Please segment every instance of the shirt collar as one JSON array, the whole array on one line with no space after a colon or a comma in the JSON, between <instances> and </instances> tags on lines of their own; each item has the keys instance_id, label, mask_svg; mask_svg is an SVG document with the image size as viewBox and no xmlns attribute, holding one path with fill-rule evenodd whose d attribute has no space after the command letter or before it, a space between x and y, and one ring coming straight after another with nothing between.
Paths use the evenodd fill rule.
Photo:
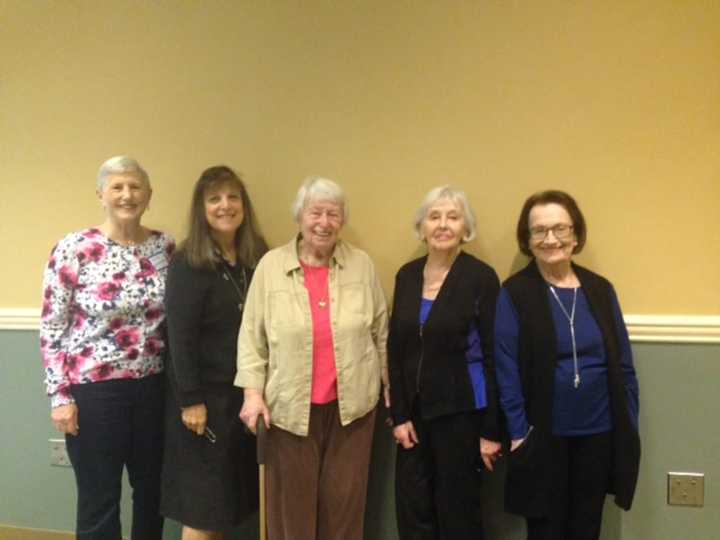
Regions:
<instances>
[{"instance_id":1,"label":"shirt collar","mask_svg":"<svg viewBox=\"0 0 720 540\"><path fill-rule=\"evenodd\" d=\"M300 269L301 265L297 250L297 244L300 236L299 234L283 247L285 254L283 265L283 271L287 274ZM338 265L341 269L346 265L346 249L341 239L338 239L331 257L331 267Z\"/></svg>"}]
</instances>

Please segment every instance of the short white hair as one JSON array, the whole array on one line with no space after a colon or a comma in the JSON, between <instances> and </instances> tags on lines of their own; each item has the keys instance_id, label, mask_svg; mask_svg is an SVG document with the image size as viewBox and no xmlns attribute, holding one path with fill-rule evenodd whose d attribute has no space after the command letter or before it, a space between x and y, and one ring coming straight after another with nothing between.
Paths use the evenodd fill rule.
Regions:
<instances>
[{"instance_id":1,"label":"short white hair","mask_svg":"<svg viewBox=\"0 0 720 540\"><path fill-rule=\"evenodd\" d=\"M439 201L444 199L452 201L462 213L464 218L466 232L462 239L463 242L468 242L473 240L476 235L476 218L465 193L461 190L448 185L444 185L430 190L425 196L421 205L416 212L414 224L415 231L419 239L422 240L422 224L426 217L430 208Z\"/></svg>"},{"instance_id":2,"label":"short white hair","mask_svg":"<svg viewBox=\"0 0 720 540\"><path fill-rule=\"evenodd\" d=\"M349 217L349 213L343 189L335 181L322 177L316 176L312 176L305 179L298 191L292 206L292 213L296 222L300 222L303 210L313 201L327 201L339 205L342 209L343 224L347 223Z\"/></svg>"},{"instance_id":3,"label":"short white hair","mask_svg":"<svg viewBox=\"0 0 720 540\"><path fill-rule=\"evenodd\" d=\"M137 176L147 184L148 188L150 187L149 177L147 173L138 161L128 156L116 156L108 159L100 166L97 176L97 190L101 192L104 190L108 177L115 175L131 174Z\"/></svg>"}]
</instances>

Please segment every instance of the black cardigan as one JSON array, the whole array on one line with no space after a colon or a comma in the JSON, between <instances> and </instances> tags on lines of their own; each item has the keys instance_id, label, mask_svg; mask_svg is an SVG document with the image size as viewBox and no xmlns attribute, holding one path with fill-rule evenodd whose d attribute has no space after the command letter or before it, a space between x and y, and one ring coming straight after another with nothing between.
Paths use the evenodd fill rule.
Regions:
<instances>
[{"instance_id":1,"label":"black cardigan","mask_svg":"<svg viewBox=\"0 0 720 540\"><path fill-rule=\"evenodd\" d=\"M237 338L242 314L238 306L245 301L244 295L251 277L251 269L244 268L245 284L243 280L243 267L239 264L234 267L221 264L216 270L195 269L191 267L182 253L177 253L169 266L166 287L165 305L168 328L169 356L166 367L169 379L175 388L181 406L188 406L204 402L203 389L206 384L226 383L231 385L236 374ZM232 282L223 275L229 271L241 292L242 299Z\"/></svg>"},{"instance_id":2,"label":"black cardigan","mask_svg":"<svg viewBox=\"0 0 720 540\"><path fill-rule=\"evenodd\" d=\"M420 396L423 417L427 419L449 414L476 410L475 400L465 355L468 345L468 334L473 322L478 330L481 341L487 400L487 407L481 420L480 433L485 438L498 440L498 409L494 367L493 326L496 300L499 289L499 279L492 268L465 252L460 252L453 264L434 302L420 338L419 316L423 284L423 271L427 257L416 259L403 266L397 273L388 341L388 360L391 388L391 410L395 426L410 420L415 399Z\"/></svg>"},{"instance_id":3,"label":"black cardigan","mask_svg":"<svg viewBox=\"0 0 720 540\"><path fill-rule=\"evenodd\" d=\"M547 516L550 500L551 468L548 464L552 458L550 449L555 366L557 361L555 329L547 292L547 285L533 260L527 267L509 278L503 285L507 290L519 316L519 337L518 362L528 421L534 428L527 441L509 456L505 492L506 511L530 517ZM587 297L590 308L602 333L608 367L608 382L613 429L613 463L611 473L610 492L616 494L615 503L626 511L631 506L638 475L640 452L640 441L638 433L630 417L625 390L625 378L621 367L619 339L613 308L613 286L604 278L580 266L572 265Z\"/></svg>"}]
</instances>

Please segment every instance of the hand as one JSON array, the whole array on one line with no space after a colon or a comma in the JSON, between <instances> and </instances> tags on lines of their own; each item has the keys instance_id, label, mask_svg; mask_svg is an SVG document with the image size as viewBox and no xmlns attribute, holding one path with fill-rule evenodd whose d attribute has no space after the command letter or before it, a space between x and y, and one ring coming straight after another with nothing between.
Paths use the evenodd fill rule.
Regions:
<instances>
[{"instance_id":1,"label":"hand","mask_svg":"<svg viewBox=\"0 0 720 540\"><path fill-rule=\"evenodd\" d=\"M404 422L406 423L395 426L393 430L393 435L397 443L401 445L405 449L411 449L417 444L419 444L419 440L417 434L411 421Z\"/></svg>"},{"instance_id":2,"label":"hand","mask_svg":"<svg viewBox=\"0 0 720 540\"><path fill-rule=\"evenodd\" d=\"M182 408L182 413L181 415L182 421L186 428L198 435L203 435L207 424L207 409L205 404L198 404Z\"/></svg>"},{"instance_id":3,"label":"hand","mask_svg":"<svg viewBox=\"0 0 720 540\"><path fill-rule=\"evenodd\" d=\"M390 389L389 385L385 384L383 386L383 393L384 403L386 408L390 408L391 403L390 394Z\"/></svg>"},{"instance_id":4,"label":"hand","mask_svg":"<svg viewBox=\"0 0 720 540\"><path fill-rule=\"evenodd\" d=\"M261 390L245 388L244 393L244 402L241 410L239 416L241 420L253 434L256 434L257 428L257 420L260 415L263 416L267 429L270 429L270 413L264 401Z\"/></svg>"},{"instance_id":5,"label":"hand","mask_svg":"<svg viewBox=\"0 0 720 540\"><path fill-rule=\"evenodd\" d=\"M481 437L480 440L480 454L486 468L490 471L494 471L494 462L502 456L501 450L502 446L500 442L485 439Z\"/></svg>"},{"instance_id":6,"label":"hand","mask_svg":"<svg viewBox=\"0 0 720 540\"><path fill-rule=\"evenodd\" d=\"M522 438L518 439L512 439L511 442L510 451L512 452L514 451L524 442L525 438Z\"/></svg>"},{"instance_id":7,"label":"hand","mask_svg":"<svg viewBox=\"0 0 720 540\"><path fill-rule=\"evenodd\" d=\"M74 436L78 435L79 430L78 417L78 408L76 402L56 407L51 410L51 419L56 429L62 433L69 434Z\"/></svg>"}]
</instances>

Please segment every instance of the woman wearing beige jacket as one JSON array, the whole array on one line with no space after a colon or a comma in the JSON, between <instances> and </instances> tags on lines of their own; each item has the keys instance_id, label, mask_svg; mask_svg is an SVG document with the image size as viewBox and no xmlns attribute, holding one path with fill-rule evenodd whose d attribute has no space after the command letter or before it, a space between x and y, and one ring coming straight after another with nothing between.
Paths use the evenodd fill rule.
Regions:
<instances>
[{"instance_id":1,"label":"woman wearing beige jacket","mask_svg":"<svg viewBox=\"0 0 720 540\"><path fill-rule=\"evenodd\" d=\"M239 417L254 432L261 414L269 427L266 456L268 527L270 540L362 540L367 477L375 414L381 384L387 381L386 353L387 315L385 299L369 255L339 239L339 233L347 220L347 209L342 189L329 179L309 178L300 188L293 209L300 231L292 241L267 253L259 263L249 290L239 338L236 386L244 387L245 401Z\"/></svg>"}]
</instances>

